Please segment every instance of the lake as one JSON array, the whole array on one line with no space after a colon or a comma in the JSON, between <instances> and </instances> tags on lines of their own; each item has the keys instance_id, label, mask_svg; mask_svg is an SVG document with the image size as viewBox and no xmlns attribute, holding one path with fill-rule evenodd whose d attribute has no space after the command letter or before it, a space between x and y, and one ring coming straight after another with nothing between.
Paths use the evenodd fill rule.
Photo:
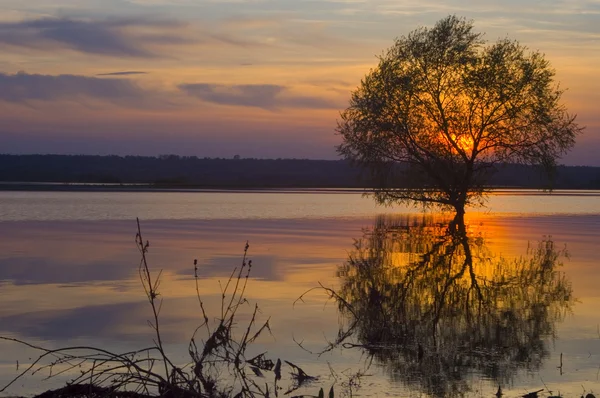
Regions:
<instances>
[{"instance_id":1,"label":"lake","mask_svg":"<svg viewBox=\"0 0 600 398\"><path fill-rule=\"evenodd\" d=\"M561 394L566 397L600 393L600 254L600 191L558 191L548 194L535 191L499 191L490 196L485 208L469 209L466 216L467 242L448 235L447 215L403 207L382 208L355 191L313 191L193 192L0 192L0 334L51 348L89 344L119 353L152 345L151 311L138 275L140 256L135 244L136 216L140 218L143 237L149 241L148 262L155 275L162 270L160 287L162 334L167 351L181 365L188 359L188 342L201 320L194 275L194 259L198 265L198 291L209 314L220 313L221 291L234 267L241 265L246 241L252 268L245 295L250 303L238 319L242 330L255 302L260 306L259 320L268 320L272 334L263 334L249 350L249 357L266 351L269 358L287 360L320 379L301 391L315 396L321 386L364 396L493 396L500 385L507 397L544 389L540 396ZM33 351L15 343L0 342L0 386L8 382L35 357ZM59 386L69 373L44 382L45 372L25 377L2 395L30 394ZM343 345L317 356L341 331L350 331ZM328 295L319 283L337 294L332 300Z\"/></svg>"}]
</instances>

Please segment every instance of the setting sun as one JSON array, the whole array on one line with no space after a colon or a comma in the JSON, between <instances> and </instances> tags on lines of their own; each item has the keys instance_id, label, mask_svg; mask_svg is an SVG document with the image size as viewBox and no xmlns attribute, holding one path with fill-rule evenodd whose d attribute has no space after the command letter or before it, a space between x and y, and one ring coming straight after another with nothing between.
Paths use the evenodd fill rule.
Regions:
<instances>
[{"instance_id":1,"label":"setting sun","mask_svg":"<svg viewBox=\"0 0 600 398\"><path fill-rule=\"evenodd\" d=\"M467 136L463 134L458 136L454 134L451 135L452 144L459 148L465 153L469 153L473 150L474 142L473 138Z\"/></svg>"}]
</instances>

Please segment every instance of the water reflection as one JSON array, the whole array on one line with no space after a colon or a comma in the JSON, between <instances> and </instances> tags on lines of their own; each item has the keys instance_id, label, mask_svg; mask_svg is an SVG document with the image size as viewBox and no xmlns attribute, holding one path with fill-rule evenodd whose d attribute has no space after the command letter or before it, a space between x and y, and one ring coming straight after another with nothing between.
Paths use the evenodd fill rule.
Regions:
<instances>
[{"instance_id":1,"label":"water reflection","mask_svg":"<svg viewBox=\"0 0 600 398\"><path fill-rule=\"evenodd\" d=\"M432 218L395 218L382 215L355 245L346 263L337 271L341 279L338 300L341 311L348 320L346 333L340 335L346 347L355 345L363 348L370 358L383 365L394 379L434 396L448 396L461 395L470 390L471 375L480 375L499 385L510 384L519 370L537 371L549 354L547 344L555 335L556 323L563 320L573 301L571 284L559 270L564 253L549 237L531 245L524 255L515 259L508 259L490 249L483 232L474 232L460 220L441 222Z\"/></svg>"}]
</instances>

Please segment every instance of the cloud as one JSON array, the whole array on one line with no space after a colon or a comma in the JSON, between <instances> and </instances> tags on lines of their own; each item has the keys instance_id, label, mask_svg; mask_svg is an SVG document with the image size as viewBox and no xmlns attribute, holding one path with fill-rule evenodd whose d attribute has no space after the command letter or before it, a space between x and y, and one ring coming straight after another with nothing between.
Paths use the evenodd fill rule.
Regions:
<instances>
[{"instance_id":1,"label":"cloud","mask_svg":"<svg viewBox=\"0 0 600 398\"><path fill-rule=\"evenodd\" d=\"M148 72L142 71L120 71L116 72L113 72L97 74L96 76L122 76L135 75L139 75L148 74Z\"/></svg>"},{"instance_id":2,"label":"cloud","mask_svg":"<svg viewBox=\"0 0 600 398\"><path fill-rule=\"evenodd\" d=\"M178 85L180 89L190 95L207 102L233 106L256 107L271 110L288 107L321 109L337 108L337 106L329 100L318 97L304 96L290 94L288 88L284 86L271 84L259 84L227 85L204 83Z\"/></svg>"},{"instance_id":3,"label":"cloud","mask_svg":"<svg viewBox=\"0 0 600 398\"><path fill-rule=\"evenodd\" d=\"M62 75L52 75L30 74L23 72L12 74L0 73L0 100L17 103L22 103L33 100L48 101L59 99L69 99L76 97L83 96L118 102L136 99L141 100L148 94L133 82L127 79L107 78L98 78L66 74Z\"/></svg>"},{"instance_id":4,"label":"cloud","mask_svg":"<svg viewBox=\"0 0 600 398\"><path fill-rule=\"evenodd\" d=\"M81 20L65 18L44 18L27 20L16 22L6 22L0 23L0 44L51 51L58 49L68 49L90 54L124 57L135 57L150 58L160 56L153 50L153 46L169 44L182 44L190 41L181 35L177 35L177 28L183 26L178 22L135 19ZM152 33L147 32L152 29Z\"/></svg>"}]
</instances>

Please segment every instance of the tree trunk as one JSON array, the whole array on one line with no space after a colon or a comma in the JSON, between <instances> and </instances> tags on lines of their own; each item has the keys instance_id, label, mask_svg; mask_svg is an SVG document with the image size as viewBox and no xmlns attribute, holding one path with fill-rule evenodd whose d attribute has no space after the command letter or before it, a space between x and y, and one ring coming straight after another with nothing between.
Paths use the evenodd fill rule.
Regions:
<instances>
[{"instance_id":1,"label":"tree trunk","mask_svg":"<svg viewBox=\"0 0 600 398\"><path fill-rule=\"evenodd\" d=\"M450 228L453 233L466 234L466 228L464 222L464 218L465 212L464 203L460 204L454 206L456 211L454 219L450 223Z\"/></svg>"}]
</instances>

